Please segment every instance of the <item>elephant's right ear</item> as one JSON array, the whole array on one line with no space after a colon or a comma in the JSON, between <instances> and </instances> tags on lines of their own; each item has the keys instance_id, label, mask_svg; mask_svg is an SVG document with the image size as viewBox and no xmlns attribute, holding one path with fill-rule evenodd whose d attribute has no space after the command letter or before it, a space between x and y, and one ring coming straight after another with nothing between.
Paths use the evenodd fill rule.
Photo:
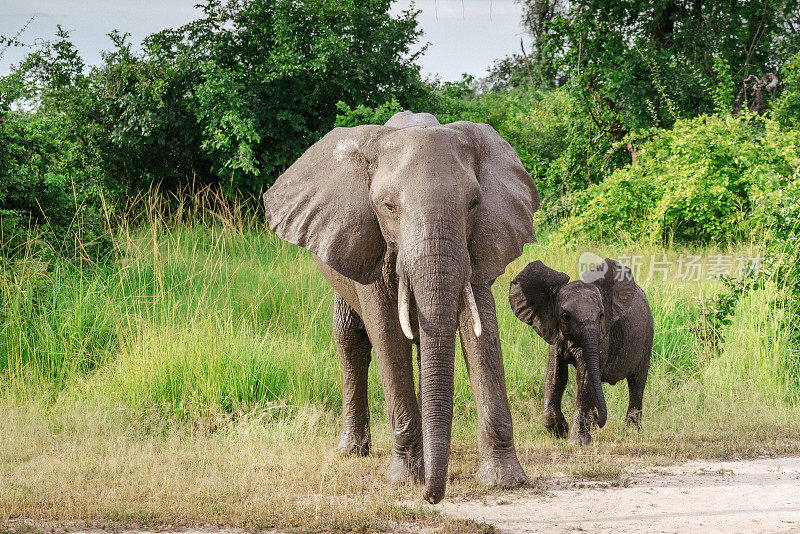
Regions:
<instances>
[{"instance_id":1,"label":"elephant's right ear","mask_svg":"<svg viewBox=\"0 0 800 534\"><path fill-rule=\"evenodd\" d=\"M554 344L558 336L558 325L555 313L555 297L559 289L569 281L569 275L553 270L538 260L527 265L523 270L511 283L509 294L509 298L512 310L519 319L529 325L549 344Z\"/></svg>"},{"instance_id":2,"label":"elephant's right ear","mask_svg":"<svg viewBox=\"0 0 800 534\"><path fill-rule=\"evenodd\" d=\"M383 126L368 125L349 128L335 128L307 150L294 164L282 174L263 196L267 222L272 230L282 239L307 249L341 274L363 284L372 283L379 275L385 250L385 243L368 197L369 175L368 162L365 152L382 130Z\"/></svg>"},{"instance_id":3,"label":"elephant's right ear","mask_svg":"<svg viewBox=\"0 0 800 534\"><path fill-rule=\"evenodd\" d=\"M598 287L603 298L604 306L608 311L612 322L615 322L628 312L630 305L641 292L640 288L636 285L630 268L610 258L606 258L603 262L582 275L585 282L588 278Z\"/></svg>"}]
</instances>

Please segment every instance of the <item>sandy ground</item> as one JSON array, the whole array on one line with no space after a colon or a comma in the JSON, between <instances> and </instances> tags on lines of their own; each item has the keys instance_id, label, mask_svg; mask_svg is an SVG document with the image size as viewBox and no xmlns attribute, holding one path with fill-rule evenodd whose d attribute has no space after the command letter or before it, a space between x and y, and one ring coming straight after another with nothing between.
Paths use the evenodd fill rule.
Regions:
<instances>
[{"instance_id":1,"label":"sandy ground","mask_svg":"<svg viewBox=\"0 0 800 534\"><path fill-rule=\"evenodd\" d=\"M440 505L443 512L452 516L483 521L496 526L499 532L554 532L633 533L714 532L725 533L800 532L800 456L719 462L695 461L645 474L631 476L619 485L592 483L537 492L530 490L492 497L479 502L445 502Z\"/></svg>"},{"instance_id":2,"label":"sandy ground","mask_svg":"<svg viewBox=\"0 0 800 534\"><path fill-rule=\"evenodd\" d=\"M481 521L494 525L499 533L535 532L650 533L767 533L800 532L800 456L717 462L695 461L630 476L617 483L583 482L567 479L546 482L546 490L529 489L497 494L478 501L451 502L447 499L435 508L452 517ZM183 534L246 534L238 529L198 528L168 528L167 531ZM74 534L105 534L101 529L79 530L64 524L52 531L70 531ZM121 531L115 534L155 534L162 529ZM276 530L260 534L279 534Z\"/></svg>"}]
</instances>

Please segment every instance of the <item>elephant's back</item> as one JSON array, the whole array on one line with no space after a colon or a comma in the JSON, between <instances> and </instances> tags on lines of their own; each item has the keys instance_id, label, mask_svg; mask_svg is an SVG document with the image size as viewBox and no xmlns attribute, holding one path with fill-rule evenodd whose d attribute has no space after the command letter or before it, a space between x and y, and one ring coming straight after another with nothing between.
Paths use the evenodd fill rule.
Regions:
<instances>
[{"instance_id":1,"label":"elephant's back","mask_svg":"<svg viewBox=\"0 0 800 534\"><path fill-rule=\"evenodd\" d=\"M634 374L645 361L649 362L654 332L654 323L651 309L645 293L637 285L637 296L631 302L629 307L611 327L609 334L609 355L602 373L602 381L613 384Z\"/></svg>"}]
</instances>

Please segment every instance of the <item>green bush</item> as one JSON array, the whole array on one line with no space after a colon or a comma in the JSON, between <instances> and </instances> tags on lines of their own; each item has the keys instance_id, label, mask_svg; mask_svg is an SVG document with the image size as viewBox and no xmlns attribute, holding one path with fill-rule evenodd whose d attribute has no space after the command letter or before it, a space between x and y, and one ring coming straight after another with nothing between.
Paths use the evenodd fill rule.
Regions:
<instances>
[{"instance_id":1,"label":"green bush","mask_svg":"<svg viewBox=\"0 0 800 534\"><path fill-rule=\"evenodd\" d=\"M28 56L13 74L0 78L0 256L14 256L24 247L35 245L41 252L66 252L70 257L93 255L110 243L105 235L105 214L102 200L101 171L98 163L97 120L89 117L97 111L93 108L87 79L81 73L84 66L74 47L67 40L67 33L59 27L57 42L44 44ZM14 103L23 103L22 109L12 109Z\"/></svg>"},{"instance_id":2,"label":"green bush","mask_svg":"<svg viewBox=\"0 0 800 534\"><path fill-rule=\"evenodd\" d=\"M798 53L783 67L780 78L784 87L782 94L775 104L772 113L772 117L784 127L796 129L800 129L800 53Z\"/></svg>"},{"instance_id":3,"label":"green bush","mask_svg":"<svg viewBox=\"0 0 800 534\"><path fill-rule=\"evenodd\" d=\"M38 113L10 112L4 115L0 130L0 256L15 256L22 248L40 242L40 251L65 253L73 257L94 256L108 247L109 241L106 232L106 223L97 169L88 164L79 144L71 137L63 116L50 116Z\"/></svg>"},{"instance_id":4,"label":"green bush","mask_svg":"<svg viewBox=\"0 0 800 534\"><path fill-rule=\"evenodd\" d=\"M425 90L415 60L421 52L411 51L420 34L414 9L391 13L391 0L363 2L356 0L249 0L206 0L199 5L203 15L182 27L168 29L146 37L139 52L134 51L126 33L111 32L112 46L99 66L87 69L65 30L59 29L56 40L39 45L9 76L0 77L0 114L16 104L34 114L59 121L73 144L70 148L99 170L106 190L121 198L132 190L146 190L155 186L173 192L188 184L215 185L231 195L256 195L266 187L308 147L333 126L339 100L351 106L376 106L395 97L401 102ZM9 173L1 169L0 187Z\"/></svg>"},{"instance_id":5,"label":"green bush","mask_svg":"<svg viewBox=\"0 0 800 534\"><path fill-rule=\"evenodd\" d=\"M561 239L630 239L648 242L674 241L680 243L727 243L747 238L764 230L753 213L756 201L775 189L781 181L793 175L800 161L800 131L781 131L774 121L763 122L724 115L711 115L687 121L679 120L671 130L661 131L641 149L636 162L615 172L603 182L572 196L568 201L573 212L560 229Z\"/></svg>"},{"instance_id":6,"label":"green bush","mask_svg":"<svg viewBox=\"0 0 800 534\"><path fill-rule=\"evenodd\" d=\"M404 110L397 100L393 99L392 100L374 108L362 105L359 105L353 108L341 101L337 103L337 108L341 113L337 116L334 126L339 127L350 127L368 124L384 124L391 116Z\"/></svg>"},{"instance_id":7,"label":"green bush","mask_svg":"<svg viewBox=\"0 0 800 534\"><path fill-rule=\"evenodd\" d=\"M580 144L583 139L576 139L572 104L566 91L533 92L523 88L502 92L494 91L478 95L471 87L472 80L466 76L462 81L455 83L432 84L424 97L412 104L412 111L432 113L443 124L461 120L490 124L513 146L526 169L534 177L544 197L563 190L565 182L570 182L567 188L586 187L585 173L578 180L564 179L571 165L572 157L569 149ZM336 120L336 126L354 126L364 124L383 124L395 113L404 109L395 99L376 107L359 106L352 109L341 101L338 106L340 113Z\"/></svg>"}]
</instances>

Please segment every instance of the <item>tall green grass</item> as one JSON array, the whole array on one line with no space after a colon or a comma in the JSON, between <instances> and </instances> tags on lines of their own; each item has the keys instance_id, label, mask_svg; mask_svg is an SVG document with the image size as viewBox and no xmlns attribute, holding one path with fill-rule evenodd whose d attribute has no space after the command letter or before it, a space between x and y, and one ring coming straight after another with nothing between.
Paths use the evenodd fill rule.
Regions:
<instances>
[{"instance_id":1,"label":"tall green grass","mask_svg":"<svg viewBox=\"0 0 800 534\"><path fill-rule=\"evenodd\" d=\"M280 418L309 406L338 411L341 400L341 373L331 334L332 290L318 273L308 253L276 238L257 217L248 217L244 210L194 205L170 213L155 201L135 226L121 225L114 233L114 253L94 263L56 258L45 264L31 256L5 262L0 273L0 395L12 398L84 398L167 419L211 421L257 412ZM696 327L692 301L716 290L715 280L641 282L652 305L656 326L653 360L645 404L645 412L672 413L677 398L696 413L708 409L708 402L793 403L799 392L786 376L788 337L768 302L779 295L770 285L745 297L739 304L719 356L711 358L691 330ZM581 247L555 247L543 231L539 243L529 245L494 286L509 393L515 411L525 417L539 416L547 346L533 331L514 317L507 302L508 282L527 262L538 259L575 277ZM457 354L455 401L457 417L474 414L474 404L462 358ZM602 256L662 255L663 247L595 246L590 250ZM622 417L628 394L624 384L606 387L613 416ZM374 362L369 381L369 397L376 416L382 412L382 393ZM758 246L686 251L697 254L756 254Z\"/></svg>"}]
</instances>

